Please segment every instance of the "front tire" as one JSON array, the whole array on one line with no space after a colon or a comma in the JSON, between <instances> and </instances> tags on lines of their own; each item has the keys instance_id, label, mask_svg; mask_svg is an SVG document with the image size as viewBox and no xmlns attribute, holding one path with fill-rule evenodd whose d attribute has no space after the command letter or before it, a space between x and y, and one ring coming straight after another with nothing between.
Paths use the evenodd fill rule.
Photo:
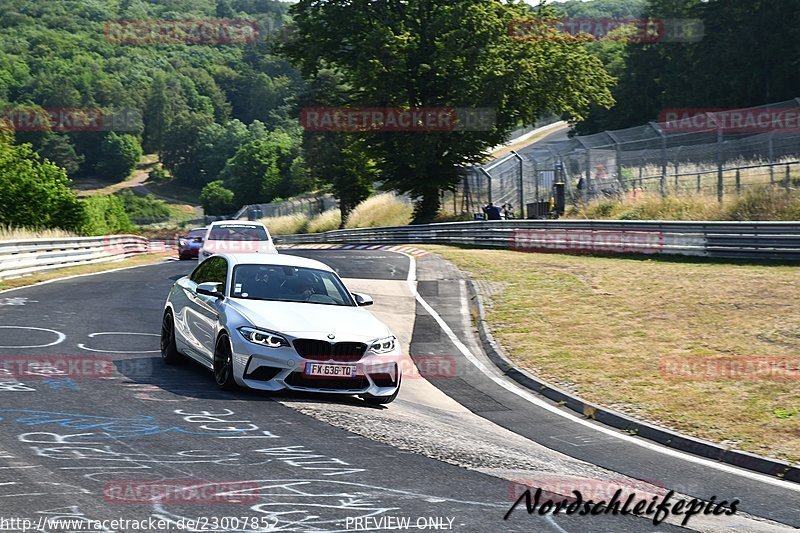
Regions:
<instances>
[{"instance_id":1,"label":"front tire","mask_svg":"<svg viewBox=\"0 0 800 533\"><path fill-rule=\"evenodd\" d=\"M167 310L164 314L161 331L160 345L162 358L166 364L175 364L181 361L181 355L177 348L175 337L174 319L171 311Z\"/></svg>"},{"instance_id":2,"label":"front tire","mask_svg":"<svg viewBox=\"0 0 800 533\"><path fill-rule=\"evenodd\" d=\"M229 391L237 388L233 373L232 348L227 335L221 335L216 344L213 361L213 365L215 380L220 389Z\"/></svg>"}]
</instances>

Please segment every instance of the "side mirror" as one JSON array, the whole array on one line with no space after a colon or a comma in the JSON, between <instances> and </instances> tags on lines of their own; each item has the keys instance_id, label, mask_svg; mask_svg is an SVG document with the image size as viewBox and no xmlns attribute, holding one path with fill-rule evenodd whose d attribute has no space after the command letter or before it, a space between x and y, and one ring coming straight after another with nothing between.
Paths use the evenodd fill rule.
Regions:
<instances>
[{"instance_id":1,"label":"side mirror","mask_svg":"<svg viewBox=\"0 0 800 533\"><path fill-rule=\"evenodd\" d=\"M369 295L358 293L352 293L357 305L360 306L366 306L373 305L374 301Z\"/></svg>"},{"instance_id":2,"label":"side mirror","mask_svg":"<svg viewBox=\"0 0 800 533\"><path fill-rule=\"evenodd\" d=\"M207 283L202 283L197 286L195 292L198 294L220 298L224 296L223 292L220 289L220 283L212 282L205 282Z\"/></svg>"}]
</instances>

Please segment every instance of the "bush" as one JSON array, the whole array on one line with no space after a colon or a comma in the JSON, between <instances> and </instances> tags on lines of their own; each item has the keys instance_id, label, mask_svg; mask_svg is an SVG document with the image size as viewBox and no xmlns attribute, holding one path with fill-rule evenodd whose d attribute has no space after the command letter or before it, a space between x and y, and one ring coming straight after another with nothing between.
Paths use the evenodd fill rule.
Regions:
<instances>
[{"instance_id":1,"label":"bush","mask_svg":"<svg viewBox=\"0 0 800 533\"><path fill-rule=\"evenodd\" d=\"M259 220L266 225L271 235L285 235L290 234L305 233L309 220L304 214L299 214L288 215L277 217L269 217Z\"/></svg>"},{"instance_id":2,"label":"bush","mask_svg":"<svg viewBox=\"0 0 800 533\"><path fill-rule=\"evenodd\" d=\"M85 219L80 232L85 235L93 236L132 232L136 229L125 211L123 200L116 196L92 196L81 201L84 207Z\"/></svg>"},{"instance_id":3,"label":"bush","mask_svg":"<svg viewBox=\"0 0 800 533\"><path fill-rule=\"evenodd\" d=\"M205 185L202 190L200 196L200 202L206 214L211 215L222 215L230 213L234 210L234 192L224 187L222 180L216 180Z\"/></svg>"},{"instance_id":4,"label":"bush","mask_svg":"<svg viewBox=\"0 0 800 533\"><path fill-rule=\"evenodd\" d=\"M70 187L71 182L67 177L65 171L49 161L43 161L28 145L12 146L13 138L9 131L0 129L0 207L0 224L17 227L25 227L33 229L58 228L75 231L81 227L84 218L83 207Z\"/></svg>"},{"instance_id":5,"label":"bush","mask_svg":"<svg viewBox=\"0 0 800 533\"><path fill-rule=\"evenodd\" d=\"M352 228L407 225L411 222L413 214L413 206L406 204L399 200L392 193L384 193L368 198L353 209L347 219L345 227Z\"/></svg>"},{"instance_id":6,"label":"bush","mask_svg":"<svg viewBox=\"0 0 800 533\"><path fill-rule=\"evenodd\" d=\"M764 186L749 189L741 196L732 201L726 208L725 213L727 219L743 221L752 220L762 220L795 221L800 220L800 192L796 191L787 194L785 190Z\"/></svg>"},{"instance_id":7,"label":"bush","mask_svg":"<svg viewBox=\"0 0 800 533\"><path fill-rule=\"evenodd\" d=\"M728 194L721 205L715 196L709 195L670 197L663 198L659 195L642 196L637 199L611 200L605 199L592 202L584 208L570 208L567 213L567 217L574 218L632 220L727 220L746 221L750 220L777 221L793 221L800 220L800 192L794 191L788 193L781 187L758 186L748 189L740 196Z\"/></svg>"},{"instance_id":8,"label":"bush","mask_svg":"<svg viewBox=\"0 0 800 533\"><path fill-rule=\"evenodd\" d=\"M163 167L159 166L154 166L148 173L148 180L156 183L165 181L169 178L169 174L167 172Z\"/></svg>"},{"instance_id":9,"label":"bush","mask_svg":"<svg viewBox=\"0 0 800 533\"><path fill-rule=\"evenodd\" d=\"M151 218L167 218L171 216L171 212L166 202L156 198L151 194L144 197L137 195L128 189L115 195L122 200L125 211L130 218L140 219Z\"/></svg>"},{"instance_id":10,"label":"bush","mask_svg":"<svg viewBox=\"0 0 800 533\"><path fill-rule=\"evenodd\" d=\"M307 228L307 233L318 233L332 230L339 229L341 225L341 212L337 209L333 209L320 214L309 221Z\"/></svg>"}]
</instances>

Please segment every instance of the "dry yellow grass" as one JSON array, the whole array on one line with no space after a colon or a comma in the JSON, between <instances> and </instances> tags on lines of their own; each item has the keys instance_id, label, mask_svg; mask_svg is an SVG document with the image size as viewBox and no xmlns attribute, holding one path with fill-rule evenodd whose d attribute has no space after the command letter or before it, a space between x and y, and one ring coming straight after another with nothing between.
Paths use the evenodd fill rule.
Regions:
<instances>
[{"instance_id":1,"label":"dry yellow grass","mask_svg":"<svg viewBox=\"0 0 800 533\"><path fill-rule=\"evenodd\" d=\"M578 393L581 397L676 430L742 450L800 462L800 389L796 378L800 361L800 271L797 267L590 257L426 246L450 260L477 279L495 282L501 291L491 296L488 320L493 332L514 362L553 383ZM795 380L718 377L698 379L675 378L660 368L671 357L685 357L693 360L731 358L741 363L756 357L788 357L795 370Z\"/></svg>"},{"instance_id":2,"label":"dry yellow grass","mask_svg":"<svg viewBox=\"0 0 800 533\"><path fill-rule=\"evenodd\" d=\"M385 193L370 197L358 205L349 215L346 222L346 228L355 228L406 225L410 223L413 215L413 207L399 200L389 193Z\"/></svg>"},{"instance_id":3,"label":"dry yellow grass","mask_svg":"<svg viewBox=\"0 0 800 533\"><path fill-rule=\"evenodd\" d=\"M59 229L40 229L18 228L0 225L0 241L7 240L33 239L36 238L61 238L76 237L78 234Z\"/></svg>"},{"instance_id":4,"label":"dry yellow grass","mask_svg":"<svg viewBox=\"0 0 800 533\"><path fill-rule=\"evenodd\" d=\"M308 219L305 215L297 213L297 214L273 217L262 218L260 221L266 225L271 235L285 235L290 234L305 233L308 223Z\"/></svg>"},{"instance_id":5,"label":"dry yellow grass","mask_svg":"<svg viewBox=\"0 0 800 533\"><path fill-rule=\"evenodd\" d=\"M716 196L704 195L686 195L662 197L660 194L651 192L637 193L636 197L628 197L621 199L596 200L581 208L571 207L566 214L568 218L646 220L800 220L800 193L796 192L786 193L783 189L764 186L757 186L745 191L741 196L727 195L720 204Z\"/></svg>"},{"instance_id":6,"label":"dry yellow grass","mask_svg":"<svg viewBox=\"0 0 800 533\"><path fill-rule=\"evenodd\" d=\"M318 233L338 229L341 224L341 212L337 209L333 209L320 214L309 221L307 228L307 233Z\"/></svg>"}]
</instances>

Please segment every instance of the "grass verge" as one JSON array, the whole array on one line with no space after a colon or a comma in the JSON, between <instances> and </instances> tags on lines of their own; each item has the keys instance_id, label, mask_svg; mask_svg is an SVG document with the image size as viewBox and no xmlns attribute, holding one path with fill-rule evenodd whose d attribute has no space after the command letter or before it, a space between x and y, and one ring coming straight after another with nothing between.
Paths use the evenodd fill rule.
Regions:
<instances>
[{"instance_id":1,"label":"grass verge","mask_svg":"<svg viewBox=\"0 0 800 533\"><path fill-rule=\"evenodd\" d=\"M175 257L175 251L160 252L136 255L126 259L118 261L81 265L46 271L22 277L4 280L0 280L0 290L22 287L36 284L40 282L77 275L95 273L122 268L158 263L163 261L168 257Z\"/></svg>"},{"instance_id":2,"label":"grass verge","mask_svg":"<svg viewBox=\"0 0 800 533\"><path fill-rule=\"evenodd\" d=\"M539 376L586 399L684 433L746 451L790 461L800 462L800 389L796 378L800 361L800 268L784 266L560 255L428 246L424 247L455 263L488 291L487 319L494 335L514 362ZM731 367L726 359L742 364L757 358L789 358L796 379L781 379L778 373L739 375L704 374L700 365L691 377L669 369L673 357L686 358L696 363L707 360Z\"/></svg>"}]
</instances>

